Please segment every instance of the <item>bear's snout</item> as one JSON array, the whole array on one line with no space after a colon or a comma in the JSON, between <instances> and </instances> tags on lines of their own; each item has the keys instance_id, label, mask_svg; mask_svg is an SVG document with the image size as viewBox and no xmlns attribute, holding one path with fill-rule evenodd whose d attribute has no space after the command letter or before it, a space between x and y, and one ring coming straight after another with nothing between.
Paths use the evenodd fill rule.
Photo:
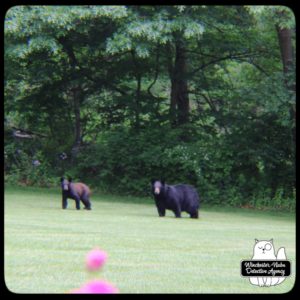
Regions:
<instances>
[{"instance_id":1,"label":"bear's snout","mask_svg":"<svg viewBox=\"0 0 300 300\"><path fill-rule=\"evenodd\" d=\"M154 191L154 194L159 195L160 194L160 190L157 186Z\"/></svg>"}]
</instances>

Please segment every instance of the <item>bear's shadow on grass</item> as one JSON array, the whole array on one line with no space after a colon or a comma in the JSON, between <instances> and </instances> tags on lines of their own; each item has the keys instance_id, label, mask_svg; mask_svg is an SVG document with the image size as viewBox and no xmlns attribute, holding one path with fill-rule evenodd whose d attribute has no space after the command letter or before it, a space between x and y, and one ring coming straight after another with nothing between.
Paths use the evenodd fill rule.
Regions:
<instances>
[{"instance_id":1,"label":"bear's shadow on grass","mask_svg":"<svg viewBox=\"0 0 300 300\"><path fill-rule=\"evenodd\" d=\"M126 216L136 216L145 218L150 219L148 218L154 219L152 218L164 220L165 219L169 220L172 219L179 221L182 220L190 220L194 221L194 222L198 220L199 222L201 219L201 217L198 219L189 218L191 217L188 215L184 216L186 215L181 216L181 218L176 218L176 217L171 215L167 215L163 217L160 217L154 214L145 214L141 215L140 213L136 212L129 212L131 213L127 213ZM96 211L99 212L100 210L93 209L91 210L82 209L78 210L76 208L72 208L72 207L66 209L62 209L58 207L51 207L52 210L65 212L69 211L76 212L74 211L79 212L79 213L84 211L85 212L92 213Z\"/></svg>"}]
</instances>

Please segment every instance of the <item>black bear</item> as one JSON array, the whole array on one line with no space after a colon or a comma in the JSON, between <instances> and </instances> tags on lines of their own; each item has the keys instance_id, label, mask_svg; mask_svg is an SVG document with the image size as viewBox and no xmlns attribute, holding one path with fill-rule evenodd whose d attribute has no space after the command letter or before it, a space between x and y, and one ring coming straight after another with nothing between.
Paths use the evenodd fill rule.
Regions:
<instances>
[{"instance_id":1,"label":"black bear","mask_svg":"<svg viewBox=\"0 0 300 300\"><path fill-rule=\"evenodd\" d=\"M89 197L90 197L91 192L88 186L83 183L79 182L80 183L73 183L71 178L68 180L63 177L61 178L62 198L62 209L66 209L68 204L67 201L68 198L74 199L76 202L76 209L79 210L80 208L80 200L81 200L87 210L91 210L91 205Z\"/></svg>"},{"instance_id":2,"label":"black bear","mask_svg":"<svg viewBox=\"0 0 300 300\"><path fill-rule=\"evenodd\" d=\"M172 185L168 185L162 180L156 180L154 179L151 181L152 185L152 190L157 208L159 216L161 217L165 216L165 210L167 209L172 210L177 218L181 218L181 212L184 211L190 214L190 218L199 218L198 211L200 203L200 199L198 194L195 188L189 185L184 184Z\"/></svg>"}]
</instances>

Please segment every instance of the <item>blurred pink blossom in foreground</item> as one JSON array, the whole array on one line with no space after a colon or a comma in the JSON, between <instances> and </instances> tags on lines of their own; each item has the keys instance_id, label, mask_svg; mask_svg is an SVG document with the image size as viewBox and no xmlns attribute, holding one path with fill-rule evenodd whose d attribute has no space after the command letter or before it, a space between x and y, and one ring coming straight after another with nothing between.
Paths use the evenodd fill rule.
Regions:
<instances>
[{"instance_id":1,"label":"blurred pink blossom in foreground","mask_svg":"<svg viewBox=\"0 0 300 300\"><path fill-rule=\"evenodd\" d=\"M119 292L117 288L115 287L110 283L106 281L103 281L95 279L83 285L83 286L78 289L72 290L71 293L74 294L114 294Z\"/></svg>"},{"instance_id":2,"label":"blurred pink blossom in foreground","mask_svg":"<svg viewBox=\"0 0 300 300\"><path fill-rule=\"evenodd\" d=\"M100 269L103 266L107 259L107 253L97 248L95 248L88 253L86 257L86 266L89 271L96 271Z\"/></svg>"},{"instance_id":3,"label":"blurred pink blossom in foreground","mask_svg":"<svg viewBox=\"0 0 300 300\"><path fill-rule=\"evenodd\" d=\"M75 294L112 294L119 293L119 290L114 286L110 283L106 281L97 279L94 279L90 281L81 286L80 288L71 290L70 293ZM90 271L94 272L100 269L105 263L107 259L107 253L97 248L94 249L87 253L86 258L86 268Z\"/></svg>"}]
</instances>

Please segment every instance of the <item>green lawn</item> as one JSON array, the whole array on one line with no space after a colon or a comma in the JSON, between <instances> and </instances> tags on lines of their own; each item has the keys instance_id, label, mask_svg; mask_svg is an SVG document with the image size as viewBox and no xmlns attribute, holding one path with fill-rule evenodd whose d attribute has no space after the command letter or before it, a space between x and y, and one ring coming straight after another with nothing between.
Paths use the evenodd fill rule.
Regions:
<instances>
[{"instance_id":1,"label":"green lawn","mask_svg":"<svg viewBox=\"0 0 300 300\"><path fill-rule=\"evenodd\" d=\"M5 281L9 290L16 293L65 293L79 286L91 278L84 268L84 261L86 253L96 246L108 252L109 258L100 275L115 284L122 293L286 293L293 287L295 278L295 215L286 213L269 213L244 209L208 208L204 206L200 211L200 220L189 219L187 214L183 214L183 218L175 219L172 212L167 212L166 218L159 218L154 204L152 200L96 194L92 198L93 211L75 210L75 202L69 199L69 209L61 210L61 197L59 189L5 188ZM274 239L275 250L285 246L287 257L292 262L292 275L279 286L269 287L252 286L247 279L240 276L240 260L251 259L254 239Z\"/></svg>"}]
</instances>

